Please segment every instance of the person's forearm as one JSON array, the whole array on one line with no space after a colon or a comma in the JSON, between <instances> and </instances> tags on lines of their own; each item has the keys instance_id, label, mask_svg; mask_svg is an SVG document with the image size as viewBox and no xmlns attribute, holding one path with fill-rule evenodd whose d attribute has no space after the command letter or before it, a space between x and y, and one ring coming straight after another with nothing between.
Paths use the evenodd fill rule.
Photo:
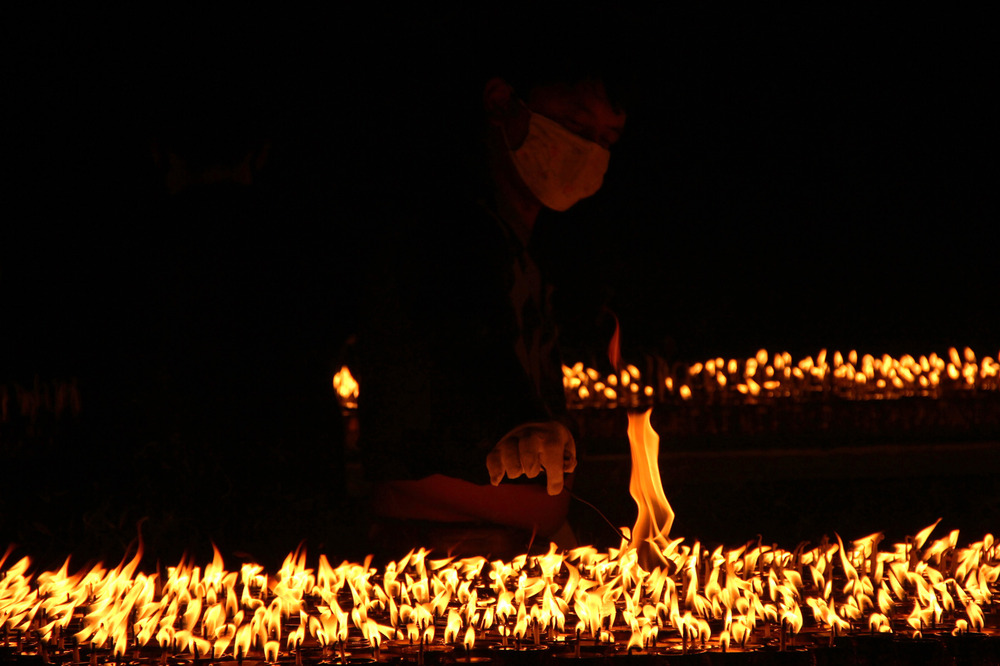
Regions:
<instances>
[{"instance_id":1,"label":"person's forearm","mask_svg":"<svg viewBox=\"0 0 1000 666\"><path fill-rule=\"evenodd\" d=\"M429 520L444 522L486 522L504 526L537 531L539 535L546 536L556 531L565 522L570 497L567 491L554 496L548 495L545 487L540 485L504 484L495 487L478 485L457 478L437 474L415 481L393 481L378 485L375 494L375 510L377 514L391 518ZM572 475L568 475L566 486L571 486Z\"/></svg>"}]
</instances>

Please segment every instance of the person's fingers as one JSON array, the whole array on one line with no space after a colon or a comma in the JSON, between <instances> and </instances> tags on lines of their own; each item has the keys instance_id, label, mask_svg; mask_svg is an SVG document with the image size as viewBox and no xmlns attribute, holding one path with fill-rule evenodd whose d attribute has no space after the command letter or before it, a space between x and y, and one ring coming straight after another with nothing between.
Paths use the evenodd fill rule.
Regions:
<instances>
[{"instance_id":1,"label":"person's fingers","mask_svg":"<svg viewBox=\"0 0 1000 666\"><path fill-rule=\"evenodd\" d=\"M498 446L493 449L487 456L486 462L488 471L490 475L490 481L493 486L498 486L504 475L504 468L501 454Z\"/></svg>"},{"instance_id":2,"label":"person's fingers","mask_svg":"<svg viewBox=\"0 0 1000 666\"><path fill-rule=\"evenodd\" d=\"M498 445L504 470L509 478L512 479L519 477L523 471L517 441L512 441L509 438L504 440Z\"/></svg>"},{"instance_id":3,"label":"person's fingers","mask_svg":"<svg viewBox=\"0 0 1000 666\"><path fill-rule=\"evenodd\" d=\"M547 491L550 495L558 495L564 487L564 474L574 472L577 463L575 445L572 435L565 427L558 423L544 423L526 424L517 428L502 439L487 456L487 466L492 485L498 485L506 474L511 480L525 474L528 478L536 478L544 469L546 473Z\"/></svg>"},{"instance_id":4,"label":"person's fingers","mask_svg":"<svg viewBox=\"0 0 1000 666\"><path fill-rule=\"evenodd\" d=\"M540 452L540 461L546 472L547 488L548 495L557 495L562 491L564 483L563 474L564 443L556 439L549 439Z\"/></svg>"},{"instance_id":5,"label":"person's fingers","mask_svg":"<svg viewBox=\"0 0 1000 666\"><path fill-rule=\"evenodd\" d=\"M536 478L541 471L542 466L539 455L543 449L545 440L543 433L537 431L533 431L524 436L520 437L518 447L521 467L528 478Z\"/></svg>"},{"instance_id":6,"label":"person's fingers","mask_svg":"<svg viewBox=\"0 0 1000 666\"><path fill-rule=\"evenodd\" d=\"M562 468L565 473L572 473L575 469L577 463L575 445L575 441L571 434L569 435L568 440L563 450L563 455Z\"/></svg>"}]
</instances>

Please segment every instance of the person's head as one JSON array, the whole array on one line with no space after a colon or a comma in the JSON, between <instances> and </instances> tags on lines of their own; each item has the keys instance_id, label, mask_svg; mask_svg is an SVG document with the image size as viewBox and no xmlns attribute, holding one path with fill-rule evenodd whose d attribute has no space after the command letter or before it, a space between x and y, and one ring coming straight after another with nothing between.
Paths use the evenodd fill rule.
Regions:
<instances>
[{"instance_id":1,"label":"person's head","mask_svg":"<svg viewBox=\"0 0 1000 666\"><path fill-rule=\"evenodd\" d=\"M531 87L522 98L507 81L495 77L486 84L484 101L489 129L488 147L496 164L495 177L509 179L515 189L525 189L540 204L553 210L564 211L581 199L595 193L600 186L610 158L609 150L618 140L624 128L626 113L611 104L602 81L590 79L570 83L562 82Z\"/></svg>"},{"instance_id":2,"label":"person's head","mask_svg":"<svg viewBox=\"0 0 1000 666\"><path fill-rule=\"evenodd\" d=\"M497 62L483 92L483 106L487 123L487 142L494 178L502 189L506 186L529 201L556 210L565 210L579 200L592 194L600 187L609 158L609 150L618 140L624 130L627 106L630 100L630 72L622 64L622 54L605 35L599 35L593 30L572 30L561 32L539 23L519 41L497 49Z\"/></svg>"},{"instance_id":3,"label":"person's head","mask_svg":"<svg viewBox=\"0 0 1000 666\"><path fill-rule=\"evenodd\" d=\"M492 5L431 17L411 28L411 36L417 43L416 56L404 64L393 88L386 133L391 132L409 149L384 162L401 170L399 181L412 192L411 198L425 197L431 203L453 195L487 199L497 194L496 155L505 156L510 163L508 148L523 145L533 115L551 120L597 145L613 143L627 109L632 107L633 82L637 82L631 19L609 6L593 11L575 8L570 17L554 8L534 7L529 16ZM604 127L588 127L592 119L577 117L594 112ZM498 120L507 132L508 136L497 131ZM514 179L523 191L525 185Z\"/></svg>"}]
</instances>

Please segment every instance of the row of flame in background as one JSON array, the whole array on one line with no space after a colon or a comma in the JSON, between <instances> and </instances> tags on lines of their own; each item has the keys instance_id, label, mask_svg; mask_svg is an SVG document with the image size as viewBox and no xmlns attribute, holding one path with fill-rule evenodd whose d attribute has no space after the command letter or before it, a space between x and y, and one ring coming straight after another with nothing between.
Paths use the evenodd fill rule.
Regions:
<instances>
[{"instance_id":1,"label":"row of flame in background","mask_svg":"<svg viewBox=\"0 0 1000 666\"><path fill-rule=\"evenodd\" d=\"M910 397L940 397L968 392L1000 392L1000 354L979 358L971 348L950 348L944 357L935 352L917 357L863 354L819 351L815 358L808 356L796 362L788 351L771 355L765 348L745 359L715 357L702 362L670 364L658 357L647 357L644 371L630 363L619 373L604 373L581 362L563 368L567 405L573 409L630 407L637 408L665 402L706 404L732 402L753 404L781 399L803 400L816 399L883 400ZM76 381L57 379L44 382L37 378L32 386L0 384L0 422L7 422L20 415L32 422L45 415L79 415L82 403ZM355 411L360 388L346 364L333 377L333 387L343 410Z\"/></svg>"},{"instance_id":2,"label":"row of flame in background","mask_svg":"<svg viewBox=\"0 0 1000 666\"><path fill-rule=\"evenodd\" d=\"M877 400L910 397L938 397L958 391L1000 391L1000 363L992 356L978 357L971 348L965 347L961 353L952 346L943 358L935 352L917 357L906 354L897 359L887 354L876 356L851 350L846 356L839 351L829 354L824 348L814 357L808 356L796 362L788 352L771 354L764 348L748 359L711 358L703 362L670 364L657 357L647 357L645 373L632 363L618 373L605 374L580 362L563 368L567 404L571 408L645 407L656 403L692 401L705 403L740 400L751 404L768 399L830 397L858 400ZM346 365L334 375L333 384L342 408L349 410L357 409L359 385Z\"/></svg>"}]
</instances>

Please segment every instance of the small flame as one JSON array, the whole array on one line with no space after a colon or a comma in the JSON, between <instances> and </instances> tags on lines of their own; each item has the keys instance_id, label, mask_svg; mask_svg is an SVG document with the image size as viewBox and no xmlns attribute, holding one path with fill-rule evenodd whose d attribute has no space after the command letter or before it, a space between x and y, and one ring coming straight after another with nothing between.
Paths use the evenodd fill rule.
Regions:
<instances>
[{"instance_id":1,"label":"small flame","mask_svg":"<svg viewBox=\"0 0 1000 666\"><path fill-rule=\"evenodd\" d=\"M966 608L970 626L976 631L982 631L985 625L985 616L980 606L974 601L970 601Z\"/></svg>"},{"instance_id":2,"label":"small flame","mask_svg":"<svg viewBox=\"0 0 1000 666\"><path fill-rule=\"evenodd\" d=\"M265 660L269 663L277 663L280 647L280 643L276 640L270 640L265 643L264 648Z\"/></svg>"},{"instance_id":3,"label":"small flame","mask_svg":"<svg viewBox=\"0 0 1000 666\"><path fill-rule=\"evenodd\" d=\"M461 617L457 611L453 608L448 611L448 617L446 627L444 633L444 639L445 643L452 643L457 641L461 628Z\"/></svg>"},{"instance_id":4,"label":"small flame","mask_svg":"<svg viewBox=\"0 0 1000 666\"><path fill-rule=\"evenodd\" d=\"M332 382L340 403L345 408L353 409L357 408L357 402L359 394L359 385L345 364L338 372L334 374Z\"/></svg>"},{"instance_id":5,"label":"small flame","mask_svg":"<svg viewBox=\"0 0 1000 666\"><path fill-rule=\"evenodd\" d=\"M609 343L608 350L608 357L612 367L616 371L621 370L622 362L620 344L620 324L617 316L611 313L614 320L615 326L614 332Z\"/></svg>"}]
</instances>

